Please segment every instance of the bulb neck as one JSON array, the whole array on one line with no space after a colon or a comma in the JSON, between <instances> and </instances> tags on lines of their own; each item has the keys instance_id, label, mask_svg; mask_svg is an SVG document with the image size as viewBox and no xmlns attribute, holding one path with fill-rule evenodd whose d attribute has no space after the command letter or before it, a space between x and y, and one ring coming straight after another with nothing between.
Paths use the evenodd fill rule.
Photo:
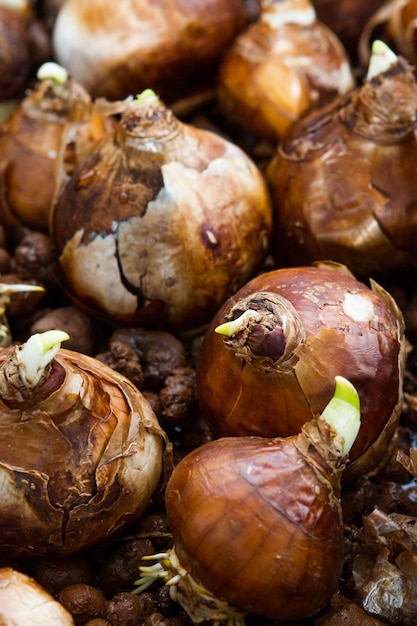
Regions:
<instances>
[{"instance_id":1,"label":"bulb neck","mask_svg":"<svg viewBox=\"0 0 417 626\"><path fill-rule=\"evenodd\" d=\"M342 109L340 115L345 125L352 131L377 143L388 144L394 144L408 139L414 134L417 121L416 108L415 104L417 100L417 85L412 68L405 59L398 57L397 62L385 71L372 77L353 93L347 106Z\"/></svg>"},{"instance_id":2,"label":"bulb neck","mask_svg":"<svg viewBox=\"0 0 417 626\"><path fill-rule=\"evenodd\" d=\"M48 364L42 377L38 384L33 388L29 388L22 380L20 373L19 362L17 354L18 350L18 346L13 346L7 349L6 356L0 367L0 400L11 409L18 409L23 410L35 406L47 398L64 384L66 375L64 367L57 361L55 360Z\"/></svg>"},{"instance_id":3,"label":"bulb neck","mask_svg":"<svg viewBox=\"0 0 417 626\"><path fill-rule=\"evenodd\" d=\"M142 101L132 100L127 104L116 132L117 138L125 143L133 144L145 150L152 152L161 152L161 148L165 143L174 140L180 133L181 125L172 111L168 108L157 98L147 98Z\"/></svg>"},{"instance_id":4,"label":"bulb neck","mask_svg":"<svg viewBox=\"0 0 417 626\"><path fill-rule=\"evenodd\" d=\"M216 328L215 332L224 336L224 341L228 348L234 351L236 356L250 362L252 366L264 370L291 368L298 358L296 354L296 349L304 340L306 336L302 320L293 305L286 299L276 294L269 292L256 292L236 303L226 315L226 322Z\"/></svg>"},{"instance_id":5,"label":"bulb neck","mask_svg":"<svg viewBox=\"0 0 417 626\"><path fill-rule=\"evenodd\" d=\"M317 416L305 424L299 437L301 441L306 440L308 447L311 442L326 463L336 471L342 471L346 465L350 451L358 435L361 421L359 396L355 388L348 380L341 376L336 376L334 394L320 415Z\"/></svg>"}]
</instances>

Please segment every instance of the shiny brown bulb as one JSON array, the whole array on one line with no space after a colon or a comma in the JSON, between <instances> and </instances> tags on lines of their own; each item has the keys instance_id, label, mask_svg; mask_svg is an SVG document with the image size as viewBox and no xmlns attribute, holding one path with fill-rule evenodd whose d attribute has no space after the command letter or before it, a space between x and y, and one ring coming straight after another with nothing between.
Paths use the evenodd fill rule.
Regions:
<instances>
[{"instance_id":1,"label":"shiny brown bulb","mask_svg":"<svg viewBox=\"0 0 417 626\"><path fill-rule=\"evenodd\" d=\"M323 607L337 588L343 561L343 528L340 501L340 477L351 445L359 429L359 401L355 390L344 378L337 377L336 391L323 413L305 425L299 435L285 439L267 439L255 437L225 438L213 441L198 448L185 457L175 468L166 488L166 508L175 546L169 553L158 555L158 564L142 567L142 577L138 582L140 590L161 576L195 623L204 620L240 623L248 612L273 619L301 619L313 614Z\"/></svg>"}]
</instances>

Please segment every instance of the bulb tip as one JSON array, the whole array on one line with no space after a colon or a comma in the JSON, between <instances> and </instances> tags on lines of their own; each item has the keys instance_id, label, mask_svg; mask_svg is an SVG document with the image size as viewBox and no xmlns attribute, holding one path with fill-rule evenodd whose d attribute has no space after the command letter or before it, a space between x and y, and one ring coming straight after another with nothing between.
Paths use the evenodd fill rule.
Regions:
<instances>
[{"instance_id":1,"label":"bulb tip","mask_svg":"<svg viewBox=\"0 0 417 626\"><path fill-rule=\"evenodd\" d=\"M58 84L64 84L68 79L68 71L62 66L54 62L46 62L40 66L37 72L37 79L41 81L49 79Z\"/></svg>"},{"instance_id":2,"label":"bulb tip","mask_svg":"<svg viewBox=\"0 0 417 626\"><path fill-rule=\"evenodd\" d=\"M346 402L355 408L359 411L360 409L360 401L359 396L353 384L348 380L342 376L335 376L335 386L334 397L342 400Z\"/></svg>"},{"instance_id":3,"label":"bulb tip","mask_svg":"<svg viewBox=\"0 0 417 626\"><path fill-rule=\"evenodd\" d=\"M256 319L257 314L256 310L248 309L235 319L221 324L217 326L214 330L215 333L228 337L233 337L240 331L247 326L247 322L249 318Z\"/></svg>"},{"instance_id":4,"label":"bulb tip","mask_svg":"<svg viewBox=\"0 0 417 626\"><path fill-rule=\"evenodd\" d=\"M234 332L233 331L233 322L227 322L217 326L214 330L215 333L221 335L228 337L229 337L233 336Z\"/></svg>"},{"instance_id":5,"label":"bulb tip","mask_svg":"<svg viewBox=\"0 0 417 626\"><path fill-rule=\"evenodd\" d=\"M157 95L153 89L149 88L146 89L136 96L136 104L139 106L145 103L157 102L159 99Z\"/></svg>"},{"instance_id":6,"label":"bulb tip","mask_svg":"<svg viewBox=\"0 0 417 626\"><path fill-rule=\"evenodd\" d=\"M320 417L331 426L335 434L333 447L344 457L348 456L353 445L357 437L360 427L360 399L357 390L351 382L342 376L335 376L335 388L333 396L323 411Z\"/></svg>"},{"instance_id":7,"label":"bulb tip","mask_svg":"<svg viewBox=\"0 0 417 626\"><path fill-rule=\"evenodd\" d=\"M50 330L39 334L39 339L44 355L52 348L54 348L59 345L64 341L69 340L70 336L65 331L57 330Z\"/></svg>"},{"instance_id":8,"label":"bulb tip","mask_svg":"<svg viewBox=\"0 0 417 626\"><path fill-rule=\"evenodd\" d=\"M367 75L367 81L385 72L398 62L398 57L389 47L386 43L381 40L375 40L372 45L371 52Z\"/></svg>"}]
</instances>

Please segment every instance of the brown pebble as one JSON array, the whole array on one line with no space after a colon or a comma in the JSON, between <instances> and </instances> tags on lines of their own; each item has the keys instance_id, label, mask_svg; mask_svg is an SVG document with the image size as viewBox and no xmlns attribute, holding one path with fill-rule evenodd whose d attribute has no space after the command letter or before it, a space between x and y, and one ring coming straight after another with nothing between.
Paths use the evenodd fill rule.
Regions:
<instances>
[{"instance_id":1,"label":"brown pebble","mask_svg":"<svg viewBox=\"0 0 417 626\"><path fill-rule=\"evenodd\" d=\"M58 598L61 603L73 616L74 622L77 626L84 625L93 619L104 616L106 601L105 596L96 588L90 585L76 583L66 587L58 594Z\"/></svg>"},{"instance_id":2,"label":"brown pebble","mask_svg":"<svg viewBox=\"0 0 417 626\"><path fill-rule=\"evenodd\" d=\"M146 618L153 613L157 611L156 601L153 594L146 591L136 596L140 600L141 608L141 617Z\"/></svg>"},{"instance_id":3,"label":"brown pebble","mask_svg":"<svg viewBox=\"0 0 417 626\"><path fill-rule=\"evenodd\" d=\"M129 344L118 341L110 341L108 351L104 353L96 355L96 358L106 364L114 370L120 373L131 381L138 389L142 389L144 378L142 369L139 357L137 353Z\"/></svg>"},{"instance_id":4,"label":"brown pebble","mask_svg":"<svg viewBox=\"0 0 417 626\"><path fill-rule=\"evenodd\" d=\"M15 249L11 261L11 266L14 272L19 274L26 279L33 279L34 281L43 284L49 291L56 287L55 264L55 253L50 238L45 234L35 231L30 231L20 242Z\"/></svg>"},{"instance_id":5,"label":"brown pebble","mask_svg":"<svg viewBox=\"0 0 417 626\"><path fill-rule=\"evenodd\" d=\"M124 542L108 555L105 562L101 566L98 572L100 588L107 594L111 596L122 591L132 591L134 587L134 583L139 577L139 566L143 565L142 556L155 554L155 546L149 539L133 539L133 540Z\"/></svg>"},{"instance_id":6,"label":"brown pebble","mask_svg":"<svg viewBox=\"0 0 417 626\"><path fill-rule=\"evenodd\" d=\"M331 612L318 619L315 626L340 626L344 625L349 626L383 626L384 622L383 622L367 613L359 606L340 595L336 594L332 600L331 605Z\"/></svg>"},{"instance_id":7,"label":"brown pebble","mask_svg":"<svg viewBox=\"0 0 417 626\"><path fill-rule=\"evenodd\" d=\"M163 615L171 617L177 614L178 610L178 604L172 600L170 590L165 584L155 591L155 598L159 609Z\"/></svg>"},{"instance_id":8,"label":"brown pebble","mask_svg":"<svg viewBox=\"0 0 417 626\"><path fill-rule=\"evenodd\" d=\"M167 332L148 330L136 328L131 328L127 329L118 329L112 334L111 341L120 341L128 344L136 351L139 356L143 371L144 379L143 385L146 390L159 391L164 384L166 377L172 374L177 367L182 367L186 365L186 357L183 345L178 338Z\"/></svg>"},{"instance_id":9,"label":"brown pebble","mask_svg":"<svg viewBox=\"0 0 417 626\"><path fill-rule=\"evenodd\" d=\"M37 559L34 563L34 576L41 585L52 593L57 594L65 588L72 584L81 583L94 586L96 581L95 569L89 557L77 555L62 558L52 559Z\"/></svg>"},{"instance_id":10,"label":"brown pebble","mask_svg":"<svg viewBox=\"0 0 417 626\"><path fill-rule=\"evenodd\" d=\"M175 369L173 373L166 378L164 387L160 390L160 410L158 416L165 427L183 427L193 420L196 411L197 403L195 375L195 368L187 367L180 367Z\"/></svg>"},{"instance_id":11,"label":"brown pebble","mask_svg":"<svg viewBox=\"0 0 417 626\"><path fill-rule=\"evenodd\" d=\"M6 249L1 247L0 248L0 274L8 273L10 270L10 255Z\"/></svg>"},{"instance_id":12,"label":"brown pebble","mask_svg":"<svg viewBox=\"0 0 417 626\"><path fill-rule=\"evenodd\" d=\"M163 614L159 612L155 612L150 615L149 616L146 621L146 626L162 626L168 624L167 620Z\"/></svg>"},{"instance_id":13,"label":"brown pebble","mask_svg":"<svg viewBox=\"0 0 417 626\"><path fill-rule=\"evenodd\" d=\"M128 592L120 592L114 596L111 600L107 601L105 609L105 616L113 626L136 626L142 618L142 604L138 596Z\"/></svg>"},{"instance_id":14,"label":"brown pebble","mask_svg":"<svg viewBox=\"0 0 417 626\"><path fill-rule=\"evenodd\" d=\"M65 348L89 355L93 354L95 347L95 339L93 327L93 323L88 316L75 306L66 306L51 310L46 312L33 323L31 327L31 334L40 333L54 329L58 329L67 332L69 336L69 340L65 342Z\"/></svg>"}]
</instances>

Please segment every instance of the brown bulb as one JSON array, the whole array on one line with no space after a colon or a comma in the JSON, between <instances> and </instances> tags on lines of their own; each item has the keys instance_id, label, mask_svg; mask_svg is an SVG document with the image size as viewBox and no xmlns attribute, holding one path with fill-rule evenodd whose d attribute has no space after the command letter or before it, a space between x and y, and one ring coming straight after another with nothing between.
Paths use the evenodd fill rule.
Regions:
<instances>
[{"instance_id":1,"label":"brown bulb","mask_svg":"<svg viewBox=\"0 0 417 626\"><path fill-rule=\"evenodd\" d=\"M110 322L158 328L165 324L178 331L194 331L207 324L221 303L254 273L267 253L272 230L271 206L268 191L262 173L243 151L220 135L179 121L151 90L147 90L136 99L128 102L117 127L78 167L63 191L53 211L51 222L53 237L63 275L62 282L73 299L94 314Z\"/></svg>"},{"instance_id":2,"label":"brown bulb","mask_svg":"<svg viewBox=\"0 0 417 626\"><path fill-rule=\"evenodd\" d=\"M262 0L260 17L237 37L224 55L220 64L218 76L218 93L220 106L224 115L234 123L239 123L261 137L274 143L299 119L312 109L316 109L352 88L355 83L346 54L341 43L329 28L317 20L314 8L309 0Z\"/></svg>"},{"instance_id":3,"label":"brown bulb","mask_svg":"<svg viewBox=\"0 0 417 626\"><path fill-rule=\"evenodd\" d=\"M70 613L50 594L31 577L10 567L1 567L0 572L0 624L19 626L36 626L40 624L52 624L56 626L76 626Z\"/></svg>"},{"instance_id":4,"label":"brown bulb","mask_svg":"<svg viewBox=\"0 0 417 626\"><path fill-rule=\"evenodd\" d=\"M175 546L169 553L158 555L159 564L142 568L141 588L160 575L172 591L172 596L179 601L195 622L206 620L243 622L244 614L250 613L281 620L296 620L310 616L325 606L337 588L343 561L343 528L340 501L340 478L351 441L359 426L359 413L356 395L355 404L350 404L350 400L341 400L341 404L348 407L344 435L339 430L340 407L331 416L337 416L333 427L324 419L325 412L305 425L299 435L285 439L267 439L255 437L223 438L200 446L180 461L168 482L165 497L167 515ZM327 413L332 403L330 398Z\"/></svg>"},{"instance_id":5,"label":"brown bulb","mask_svg":"<svg viewBox=\"0 0 417 626\"><path fill-rule=\"evenodd\" d=\"M202 84L207 88L213 73L213 68L224 49L243 27L248 19L244 1L238 0L170 0L118 0L117 4L111 0L89 0L88 5L82 0L69 0L62 5L54 24L53 41L55 56L94 97L100 96L115 100L139 93L148 87L154 89L164 101L170 102L181 97Z\"/></svg>"},{"instance_id":6,"label":"brown bulb","mask_svg":"<svg viewBox=\"0 0 417 626\"><path fill-rule=\"evenodd\" d=\"M20 239L26 228L48 232L50 212L54 202L78 163L113 126L110 116L102 115L96 110L88 93L61 68L52 64L45 64L42 68L52 67L51 75L38 80L33 90L27 93L13 112L0 126L0 165L3 171L4 191L0 205L0 216L14 238ZM64 78L59 82L53 74L54 70L62 73Z\"/></svg>"},{"instance_id":7,"label":"brown bulb","mask_svg":"<svg viewBox=\"0 0 417 626\"><path fill-rule=\"evenodd\" d=\"M385 2L385 0L367 0L367 3L362 0L339 0L337 3L332 0L312 0L312 4L314 5L318 18L324 22L338 37L344 45L352 62L356 65L358 61L358 41L367 21Z\"/></svg>"},{"instance_id":8,"label":"brown bulb","mask_svg":"<svg viewBox=\"0 0 417 626\"><path fill-rule=\"evenodd\" d=\"M31 47L30 37L27 30L29 18L28 11L23 11L15 10L7 6L0 6L0 101L21 97L28 83L32 68Z\"/></svg>"},{"instance_id":9,"label":"brown bulb","mask_svg":"<svg viewBox=\"0 0 417 626\"><path fill-rule=\"evenodd\" d=\"M359 278L366 280L370 277L385 283L401 279L400 272L414 271L417 265L416 245L417 223L415 200L417 193L417 178L415 174L417 155L416 127L417 85L413 69L403 58L397 57L380 42L376 42L367 77L362 86L296 124L287 134L269 165L267 174L276 217L276 236L271 250L279 265L308 264L316 260L330 259L344 264Z\"/></svg>"},{"instance_id":10,"label":"brown bulb","mask_svg":"<svg viewBox=\"0 0 417 626\"><path fill-rule=\"evenodd\" d=\"M324 408L332 388L334 378L338 373L350 380L358 391L362 405L362 421L361 430L350 454L351 465L345 474L350 476L376 466L386 455L386 447L395 429L402 405L402 384L405 359L404 325L402 315L391 296L375 283L370 288L356 279L341 266L323 263L318 266L279 269L259 276L249 282L225 303L214 317L206 333L197 368L198 395L203 416L217 436L287 436L297 434L305 422ZM226 329L222 335L214 331L224 323Z\"/></svg>"},{"instance_id":11,"label":"brown bulb","mask_svg":"<svg viewBox=\"0 0 417 626\"><path fill-rule=\"evenodd\" d=\"M147 506L162 476L166 438L148 402L129 380L97 360L79 353L59 348L55 337L67 339L68 334L53 330L31 336L25 344L9 347L0 352L0 431L7 444L0 450L0 551L8 556L61 556L76 553L89 546L96 545L139 518Z\"/></svg>"}]
</instances>

